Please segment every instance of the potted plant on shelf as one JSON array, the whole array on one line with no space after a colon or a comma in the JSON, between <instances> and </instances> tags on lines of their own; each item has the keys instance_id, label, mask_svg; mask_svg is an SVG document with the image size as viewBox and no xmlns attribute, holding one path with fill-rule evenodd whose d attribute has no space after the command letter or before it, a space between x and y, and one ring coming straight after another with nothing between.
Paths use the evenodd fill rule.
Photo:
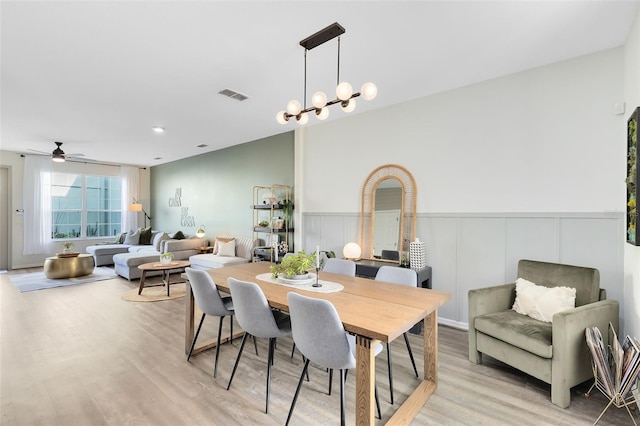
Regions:
<instances>
[{"instance_id":1,"label":"potted plant on shelf","mask_svg":"<svg viewBox=\"0 0 640 426\"><path fill-rule=\"evenodd\" d=\"M315 254L307 255L303 249L299 252L285 257L280 264L272 265L270 268L273 279L280 277L291 279L303 279L308 278L308 270L314 267L316 255Z\"/></svg>"},{"instance_id":2,"label":"potted plant on shelf","mask_svg":"<svg viewBox=\"0 0 640 426\"><path fill-rule=\"evenodd\" d=\"M283 211L284 221L284 227L287 229L293 228L292 217L293 219L293 210L294 206L292 201L288 199L284 199L281 203Z\"/></svg>"},{"instance_id":3,"label":"potted plant on shelf","mask_svg":"<svg viewBox=\"0 0 640 426\"><path fill-rule=\"evenodd\" d=\"M169 265L173 259L174 257L173 253L171 252L168 252L160 254L160 263L163 265Z\"/></svg>"}]
</instances>

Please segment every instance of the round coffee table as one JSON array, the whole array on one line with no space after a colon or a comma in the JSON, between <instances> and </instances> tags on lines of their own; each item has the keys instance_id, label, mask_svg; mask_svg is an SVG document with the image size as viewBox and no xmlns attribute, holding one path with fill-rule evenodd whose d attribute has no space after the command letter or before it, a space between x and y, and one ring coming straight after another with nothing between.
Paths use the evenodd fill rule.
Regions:
<instances>
[{"instance_id":1,"label":"round coffee table","mask_svg":"<svg viewBox=\"0 0 640 426\"><path fill-rule=\"evenodd\" d=\"M174 269L184 268L190 266L190 261L173 261L168 264L162 264L159 262L152 262L139 265L138 269L142 270L142 274L140 280L138 295L140 295L144 287L145 280L147 271L162 271L162 285L166 285L167 289L167 296L170 296L170 271ZM178 282L174 282L173 284L180 283Z\"/></svg>"},{"instance_id":2,"label":"round coffee table","mask_svg":"<svg viewBox=\"0 0 640 426\"><path fill-rule=\"evenodd\" d=\"M93 272L95 266L94 257L90 254L80 254L74 257L46 257L44 264L44 273L47 278L52 279L73 278L88 275Z\"/></svg>"}]
</instances>

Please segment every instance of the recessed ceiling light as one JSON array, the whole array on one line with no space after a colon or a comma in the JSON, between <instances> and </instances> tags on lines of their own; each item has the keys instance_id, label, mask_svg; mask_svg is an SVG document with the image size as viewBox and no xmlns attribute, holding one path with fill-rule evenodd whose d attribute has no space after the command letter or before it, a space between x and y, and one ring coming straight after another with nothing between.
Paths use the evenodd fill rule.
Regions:
<instances>
[{"instance_id":1,"label":"recessed ceiling light","mask_svg":"<svg viewBox=\"0 0 640 426\"><path fill-rule=\"evenodd\" d=\"M157 133L164 133L165 129L166 128L160 127L156 127L158 126L154 127L153 126L152 130Z\"/></svg>"},{"instance_id":2,"label":"recessed ceiling light","mask_svg":"<svg viewBox=\"0 0 640 426\"><path fill-rule=\"evenodd\" d=\"M201 148L207 147L209 145L205 144L199 144L197 145L196 146L196 147Z\"/></svg>"},{"instance_id":3,"label":"recessed ceiling light","mask_svg":"<svg viewBox=\"0 0 640 426\"><path fill-rule=\"evenodd\" d=\"M162 159L162 157L154 157L153 160L158 160Z\"/></svg>"}]
</instances>

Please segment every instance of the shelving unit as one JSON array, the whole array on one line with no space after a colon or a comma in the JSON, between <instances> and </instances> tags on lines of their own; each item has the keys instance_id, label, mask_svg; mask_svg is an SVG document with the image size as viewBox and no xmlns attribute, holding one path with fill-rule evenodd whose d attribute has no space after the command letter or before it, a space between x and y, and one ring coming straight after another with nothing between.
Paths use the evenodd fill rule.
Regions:
<instances>
[{"instance_id":1,"label":"shelving unit","mask_svg":"<svg viewBox=\"0 0 640 426\"><path fill-rule=\"evenodd\" d=\"M253 186L253 202L251 207L253 211L253 221L252 228L254 240L262 241L254 250L254 259L266 260L274 262L280 259L284 255L283 251L276 254L273 243L277 240L278 245L284 242L287 247L287 252L293 251L293 238L292 213L293 207L291 195L291 187L287 185L274 184L269 186Z\"/></svg>"}]
</instances>

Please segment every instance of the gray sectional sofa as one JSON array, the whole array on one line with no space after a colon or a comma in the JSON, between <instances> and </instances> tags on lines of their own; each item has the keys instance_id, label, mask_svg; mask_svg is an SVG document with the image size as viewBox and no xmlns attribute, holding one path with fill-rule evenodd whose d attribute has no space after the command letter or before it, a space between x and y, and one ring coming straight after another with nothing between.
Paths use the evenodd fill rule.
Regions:
<instances>
[{"instance_id":1,"label":"gray sectional sofa","mask_svg":"<svg viewBox=\"0 0 640 426\"><path fill-rule=\"evenodd\" d=\"M194 237L181 239L171 239L168 234L158 231L153 231L151 237L151 244L125 244L105 244L90 246L86 248L87 253L92 254L94 258L96 266L109 265L113 264L117 274L130 280L140 278L142 271L137 268L140 264L158 261L161 253L172 252L175 260L188 260L190 256L198 253L197 248L208 245L208 240ZM154 275L154 271L148 271L147 276Z\"/></svg>"}]
</instances>

